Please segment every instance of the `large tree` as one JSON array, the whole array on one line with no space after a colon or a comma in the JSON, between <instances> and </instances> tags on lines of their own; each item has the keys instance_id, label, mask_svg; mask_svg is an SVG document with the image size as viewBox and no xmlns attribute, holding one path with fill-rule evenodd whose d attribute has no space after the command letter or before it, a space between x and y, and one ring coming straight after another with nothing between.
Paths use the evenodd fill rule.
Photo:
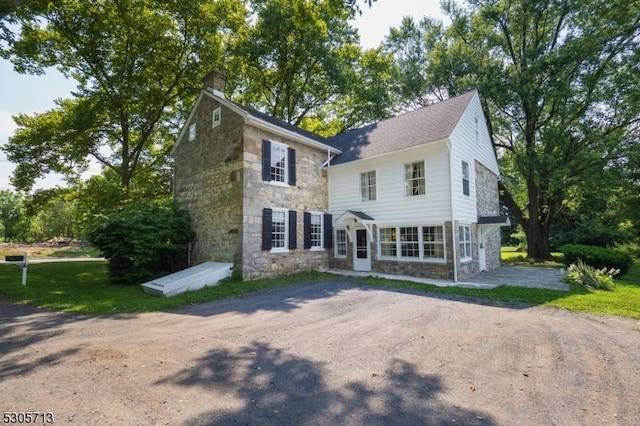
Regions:
<instances>
[{"instance_id":1,"label":"large tree","mask_svg":"<svg viewBox=\"0 0 640 426\"><path fill-rule=\"evenodd\" d=\"M173 142L177 127L181 125L180 106L191 104L200 87L200 79L206 72L220 63L226 37L245 22L246 10L240 0L203 0L186 2L178 0L103 0L88 2L77 0L51 1L32 1L26 6L17 9L12 17L19 25L20 31L12 35L4 54L11 57L18 72L42 73L45 67L56 66L67 77L77 81L78 88L71 99L57 101L58 106L50 111L32 116L21 114L15 118L19 128L5 148L10 160L18 163L12 182L21 189L29 189L36 178L52 170L69 176L81 171L90 156L118 175L121 187L128 189L134 177L164 159Z\"/></svg>"},{"instance_id":2,"label":"large tree","mask_svg":"<svg viewBox=\"0 0 640 426\"><path fill-rule=\"evenodd\" d=\"M355 12L341 0L252 0L250 4L255 18L245 31L236 34L227 76L228 91L234 99L284 121L326 134L334 134L348 128L385 116L390 63L387 56L378 50L363 52L359 45L357 31L349 23Z\"/></svg>"},{"instance_id":3,"label":"large tree","mask_svg":"<svg viewBox=\"0 0 640 426\"><path fill-rule=\"evenodd\" d=\"M430 53L431 76L451 96L473 87L479 87L494 144L500 157L503 178L500 183L502 201L526 233L529 257L540 258L550 257L549 237L554 220L571 200L573 195L587 180L596 179L602 170L624 160L635 141L633 134L639 119L639 82L640 2L636 0L591 1L563 0L467 0L467 9L447 1L444 7L453 21L447 35Z\"/></svg>"}]
</instances>

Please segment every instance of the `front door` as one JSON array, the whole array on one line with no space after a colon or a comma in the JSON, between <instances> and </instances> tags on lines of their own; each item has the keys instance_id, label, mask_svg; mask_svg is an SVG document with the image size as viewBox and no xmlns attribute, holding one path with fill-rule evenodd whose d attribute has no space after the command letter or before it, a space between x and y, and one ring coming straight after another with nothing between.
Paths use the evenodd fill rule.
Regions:
<instances>
[{"instance_id":1,"label":"front door","mask_svg":"<svg viewBox=\"0 0 640 426\"><path fill-rule=\"evenodd\" d=\"M371 271L371 264L370 247L368 236L366 229L356 229L355 232L354 257L354 271Z\"/></svg>"}]
</instances>

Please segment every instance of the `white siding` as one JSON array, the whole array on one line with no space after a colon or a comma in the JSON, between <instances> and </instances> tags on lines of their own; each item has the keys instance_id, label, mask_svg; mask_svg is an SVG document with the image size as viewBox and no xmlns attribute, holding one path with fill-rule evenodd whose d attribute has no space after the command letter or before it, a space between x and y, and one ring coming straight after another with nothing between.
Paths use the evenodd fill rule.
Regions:
<instances>
[{"instance_id":1,"label":"white siding","mask_svg":"<svg viewBox=\"0 0 640 426\"><path fill-rule=\"evenodd\" d=\"M337 166L333 166L328 169L329 187L329 210L336 219L347 210L361 211L373 217L378 225L391 224L437 224L451 219L449 175L449 157L446 142L440 142L397 153L391 154L378 158L357 161ZM404 177L404 164L421 160L425 160L426 188L426 195L405 196ZM376 170L376 185L377 199L373 201L360 201L360 173Z\"/></svg>"},{"instance_id":2,"label":"white siding","mask_svg":"<svg viewBox=\"0 0 640 426\"><path fill-rule=\"evenodd\" d=\"M475 161L479 162L497 175L499 175L497 162L491 142L482 108L477 93L472 99L453 132L451 136L451 152L453 200L455 220L466 223L475 223L477 219L475 168ZM462 182L462 161L467 162L469 166L470 196L463 195Z\"/></svg>"}]
</instances>

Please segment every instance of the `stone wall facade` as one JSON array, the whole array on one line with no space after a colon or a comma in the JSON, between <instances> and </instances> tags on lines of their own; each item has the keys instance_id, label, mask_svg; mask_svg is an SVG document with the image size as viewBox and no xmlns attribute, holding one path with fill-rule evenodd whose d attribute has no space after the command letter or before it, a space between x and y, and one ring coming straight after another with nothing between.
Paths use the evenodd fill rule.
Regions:
<instances>
[{"instance_id":1,"label":"stone wall facade","mask_svg":"<svg viewBox=\"0 0 640 426\"><path fill-rule=\"evenodd\" d=\"M244 180L243 171L242 140L244 124L242 118L232 111L222 107L221 123L215 127L212 126L212 112L221 105L209 97L203 96L174 152L175 168L174 196L181 206L190 212L193 228L196 234L196 239L192 248L192 264L197 264L207 261L231 262L241 266L242 258L242 238L243 226L242 197ZM189 140L189 125L196 124L195 139Z\"/></svg>"},{"instance_id":2,"label":"stone wall facade","mask_svg":"<svg viewBox=\"0 0 640 426\"><path fill-rule=\"evenodd\" d=\"M244 137L243 169L244 191L243 209L244 215L242 276L247 279L262 278L307 271L328 269L328 257L333 248L322 250L314 250L304 249L303 212L319 212L326 213L328 209L328 189L326 173L322 170L322 165L327 159L327 152L316 149L251 126L245 126ZM262 216L264 208L280 208L296 211L297 219L297 248L284 253L276 253L262 249ZM265 139L286 145L296 150L296 186L278 185L262 180L262 141Z\"/></svg>"},{"instance_id":3,"label":"stone wall facade","mask_svg":"<svg viewBox=\"0 0 640 426\"><path fill-rule=\"evenodd\" d=\"M498 177L492 172L480 163L475 162L476 178L476 195L478 216L498 216L500 213L498 183ZM499 268L501 265L500 257L501 241L500 227L490 227L483 230L486 259L486 265L488 270Z\"/></svg>"}]
</instances>

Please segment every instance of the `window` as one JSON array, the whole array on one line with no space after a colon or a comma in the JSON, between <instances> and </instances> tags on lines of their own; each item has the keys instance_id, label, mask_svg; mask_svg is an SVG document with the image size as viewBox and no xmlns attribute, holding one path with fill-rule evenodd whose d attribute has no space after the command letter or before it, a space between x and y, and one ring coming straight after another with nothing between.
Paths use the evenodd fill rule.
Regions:
<instances>
[{"instance_id":1,"label":"window","mask_svg":"<svg viewBox=\"0 0 640 426\"><path fill-rule=\"evenodd\" d=\"M303 217L304 231L304 249L323 249L330 248L333 244L332 215L329 214L305 212Z\"/></svg>"},{"instance_id":2,"label":"window","mask_svg":"<svg viewBox=\"0 0 640 426\"><path fill-rule=\"evenodd\" d=\"M297 224L296 211L283 209L273 209L265 208L263 211L263 223L262 250L270 250L275 252L280 251L285 251L296 248Z\"/></svg>"},{"instance_id":3,"label":"window","mask_svg":"<svg viewBox=\"0 0 640 426\"><path fill-rule=\"evenodd\" d=\"M295 150L285 145L267 140L263 140L262 145L262 177L263 181L285 184L296 186L296 159Z\"/></svg>"},{"instance_id":4,"label":"window","mask_svg":"<svg viewBox=\"0 0 640 426\"><path fill-rule=\"evenodd\" d=\"M360 174L361 200L362 201L371 201L376 200L376 171L368 171Z\"/></svg>"},{"instance_id":5,"label":"window","mask_svg":"<svg viewBox=\"0 0 640 426\"><path fill-rule=\"evenodd\" d=\"M439 225L435 226L406 226L379 228L379 257L384 258L395 258L399 260L407 260L435 262L442 262L446 260L445 239L444 226Z\"/></svg>"},{"instance_id":6,"label":"window","mask_svg":"<svg viewBox=\"0 0 640 426\"><path fill-rule=\"evenodd\" d=\"M335 251L335 257L347 257L347 237L345 228L336 230Z\"/></svg>"},{"instance_id":7,"label":"window","mask_svg":"<svg viewBox=\"0 0 640 426\"><path fill-rule=\"evenodd\" d=\"M471 233L469 225L460 225L458 229L459 235L459 247L461 260L471 260L472 256L471 247L472 249L471 240Z\"/></svg>"},{"instance_id":8,"label":"window","mask_svg":"<svg viewBox=\"0 0 640 426\"><path fill-rule=\"evenodd\" d=\"M219 108L214 109L212 113L212 127L217 127L221 122L221 107L217 107Z\"/></svg>"},{"instance_id":9,"label":"window","mask_svg":"<svg viewBox=\"0 0 640 426\"><path fill-rule=\"evenodd\" d=\"M272 249L282 249L287 248L287 232L286 213L283 211L273 211L272 222Z\"/></svg>"},{"instance_id":10,"label":"window","mask_svg":"<svg viewBox=\"0 0 640 426\"><path fill-rule=\"evenodd\" d=\"M280 182L284 183L286 180L287 166L286 162L287 158L287 152L285 147L275 144L271 144L271 181Z\"/></svg>"},{"instance_id":11,"label":"window","mask_svg":"<svg viewBox=\"0 0 640 426\"><path fill-rule=\"evenodd\" d=\"M426 193L425 172L424 161L412 163L404 165L405 173L405 195L408 196L423 195Z\"/></svg>"},{"instance_id":12,"label":"window","mask_svg":"<svg viewBox=\"0 0 640 426\"><path fill-rule=\"evenodd\" d=\"M426 226L422 228L423 256L426 259L435 259L444 260L445 258L444 232L442 226Z\"/></svg>"},{"instance_id":13,"label":"window","mask_svg":"<svg viewBox=\"0 0 640 426\"><path fill-rule=\"evenodd\" d=\"M322 214L318 214L312 213L311 216L310 230L311 244L311 248L323 248L323 226Z\"/></svg>"},{"instance_id":14,"label":"window","mask_svg":"<svg viewBox=\"0 0 640 426\"><path fill-rule=\"evenodd\" d=\"M416 257L416 258L420 256L420 249L419 240L418 227L400 227L400 237L401 257Z\"/></svg>"},{"instance_id":15,"label":"window","mask_svg":"<svg viewBox=\"0 0 640 426\"><path fill-rule=\"evenodd\" d=\"M464 161L462 161L462 182L463 194L468 196L470 193L469 169L469 164Z\"/></svg>"},{"instance_id":16,"label":"window","mask_svg":"<svg viewBox=\"0 0 640 426\"><path fill-rule=\"evenodd\" d=\"M387 257L396 257L397 253L396 228L380 228L379 235L380 233L380 255Z\"/></svg>"},{"instance_id":17,"label":"window","mask_svg":"<svg viewBox=\"0 0 640 426\"><path fill-rule=\"evenodd\" d=\"M194 141L196 136L196 123L192 123L189 127L188 131L189 131L188 137L189 141Z\"/></svg>"}]
</instances>

